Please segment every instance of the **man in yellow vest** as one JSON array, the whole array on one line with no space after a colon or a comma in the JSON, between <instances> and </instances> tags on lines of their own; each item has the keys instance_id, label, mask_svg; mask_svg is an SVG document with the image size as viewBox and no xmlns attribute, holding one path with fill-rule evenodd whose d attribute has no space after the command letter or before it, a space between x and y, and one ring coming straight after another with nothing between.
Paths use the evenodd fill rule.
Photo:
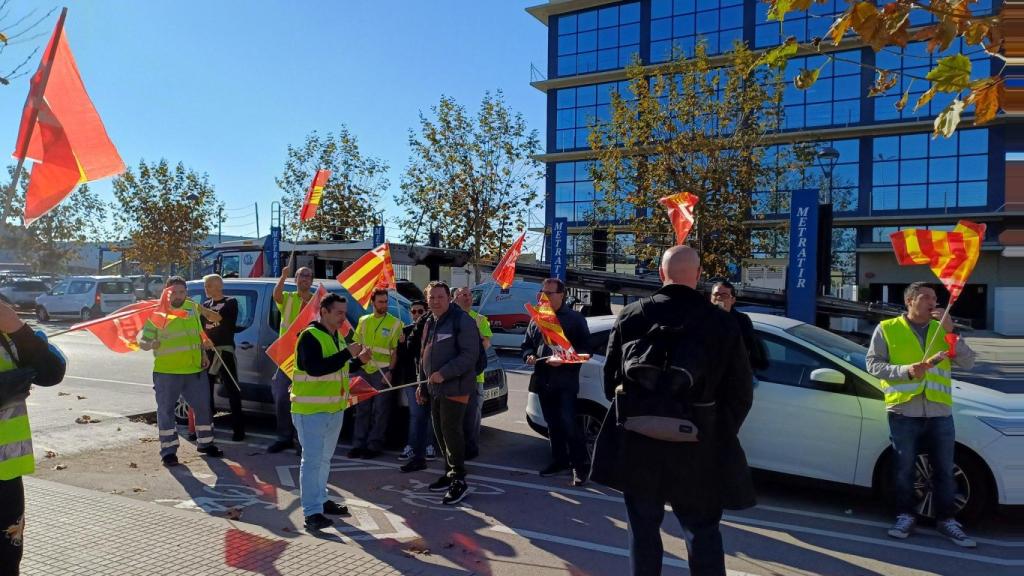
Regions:
<instances>
[{"instance_id":1,"label":"man in yellow vest","mask_svg":"<svg viewBox=\"0 0 1024 576\"><path fill-rule=\"evenodd\" d=\"M899 317L883 321L874 332L866 359L867 370L879 379L884 393L893 451L893 473L898 516L895 525L887 532L892 538L905 539L912 533L915 523L914 489L918 453L927 453L931 469L931 500L939 532L961 547L975 547L976 543L965 534L955 517L953 465L954 461L955 433L952 412L952 364L969 369L974 365L974 352L960 339L952 352L944 337L953 330L952 322L937 305L936 292L924 282L914 282L905 289L904 298L907 312Z\"/></svg>"},{"instance_id":2,"label":"man in yellow vest","mask_svg":"<svg viewBox=\"0 0 1024 576\"><path fill-rule=\"evenodd\" d=\"M311 288L313 280L313 271L307 267L300 267L295 274L296 292L284 291L285 283L291 273L291 261L288 266L284 267L273 291L273 299L280 314L279 335L283 335L292 325L304 306L309 302L313 295ZM276 453L295 446L297 452L301 455L301 443L295 444L295 432L290 414L289 389L291 382L287 375L280 370L276 370L272 379L272 395L274 400L276 420L276 441L268 447L267 453Z\"/></svg>"},{"instance_id":3,"label":"man in yellow vest","mask_svg":"<svg viewBox=\"0 0 1024 576\"><path fill-rule=\"evenodd\" d=\"M35 464L26 401L31 385L53 386L64 378L66 363L62 355L42 337L34 333L6 303L0 303L0 574L18 576L23 547L25 502L22 476L33 473Z\"/></svg>"},{"instance_id":4,"label":"man in yellow vest","mask_svg":"<svg viewBox=\"0 0 1024 576\"><path fill-rule=\"evenodd\" d=\"M393 370L397 362L397 346L404 338L402 321L388 313L389 294L386 288L376 288L372 294L372 313L361 317L356 326L353 341L371 350L371 359L362 369L362 374L373 387L379 390L390 387ZM376 458L383 450L388 420L394 400L393 394L382 394L356 405L353 438L353 447L348 454L348 458Z\"/></svg>"},{"instance_id":5,"label":"man in yellow vest","mask_svg":"<svg viewBox=\"0 0 1024 576\"><path fill-rule=\"evenodd\" d=\"M296 366L292 383L290 398L291 417L304 450L300 464L300 499L307 529L313 531L321 530L333 524L324 514L348 515L348 507L328 499L327 484L331 463L343 423L343 415L348 403L349 371L370 359L370 351L355 344L347 345L339 338L338 329L346 319L347 301L337 294L329 294L320 302L320 320L313 322L301 332L296 345Z\"/></svg>"},{"instance_id":6,"label":"man in yellow vest","mask_svg":"<svg viewBox=\"0 0 1024 576\"><path fill-rule=\"evenodd\" d=\"M179 464L176 454L179 443L174 411L178 398L183 396L195 413L197 451L210 457L221 457L223 453L213 442L213 428L208 379L205 371L209 364L202 337L201 308L187 297L186 281L182 277L174 276L167 280L165 287L170 289L169 301L172 308L186 311L185 317L169 316L164 328L158 328L151 319L144 325L140 340L140 347L144 350L152 350L154 355L153 379L157 405L157 423L159 431L160 453L164 465L169 467Z\"/></svg>"},{"instance_id":7,"label":"man in yellow vest","mask_svg":"<svg viewBox=\"0 0 1024 576\"><path fill-rule=\"evenodd\" d=\"M472 460L479 456L479 442L483 403L484 387L484 373L476 374L476 388L470 395L464 422L465 446L465 460ZM485 351L491 347L491 339L493 335L488 318L472 309L472 294L469 288L463 287L454 290L454 301L462 309L467 312L477 325Z\"/></svg>"}]
</instances>

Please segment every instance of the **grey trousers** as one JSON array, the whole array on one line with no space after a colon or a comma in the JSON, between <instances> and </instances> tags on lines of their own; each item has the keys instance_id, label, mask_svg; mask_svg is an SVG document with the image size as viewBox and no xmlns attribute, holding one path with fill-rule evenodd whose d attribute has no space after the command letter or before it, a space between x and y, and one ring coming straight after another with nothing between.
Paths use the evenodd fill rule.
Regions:
<instances>
[{"instance_id":1,"label":"grey trousers","mask_svg":"<svg viewBox=\"0 0 1024 576\"><path fill-rule=\"evenodd\" d=\"M382 451L384 447L388 422L395 398L395 393L386 393L378 395L367 401L361 402L354 407L355 413L355 418L352 444L354 448ZM379 371L370 374L360 371L359 375L366 379L375 389L380 390L387 388Z\"/></svg>"},{"instance_id":2,"label":"grey trousers","mask_svg":"<svg viewBox=\"0 0 1024 576\"><path fill-rule=\"evenodd\" d=\"M479 455L479 445L480 429L482 417L483 397L484 384L480 382L476 382L476 388L470 393L465 413L463 425L465 444L465 453L467 458L473 458Z\"/></svg>"},{"instance_id":3,"label":"grey trousers","mask_svg":"<svg viewBox=\"0 0 1024 576\"><path fill-rule=\"evenodd\" d=\"M167 374L154 372L153 377L157 406L157 421L159 433L161 457L176 453L179 443L174 410L179 397L184 397L195 413L195 425L198 447L206 447L213 443L213 427L211 413L208 377L204 371L192 374Z\"/></svg>"},{"instance_id":4,"label":"grey trousers","mask_svg":"<svg viewBox=\"0 0 1024 576\"><path fill-rule=\"evenodd\" d=\"M296 436L292 420L291 411L290 390L291 380L283 371L277 370L273 376L272 381L272 394L274 402L276 422L276 436L279 441L293 442Z\"/></svg>"}]
</instances>

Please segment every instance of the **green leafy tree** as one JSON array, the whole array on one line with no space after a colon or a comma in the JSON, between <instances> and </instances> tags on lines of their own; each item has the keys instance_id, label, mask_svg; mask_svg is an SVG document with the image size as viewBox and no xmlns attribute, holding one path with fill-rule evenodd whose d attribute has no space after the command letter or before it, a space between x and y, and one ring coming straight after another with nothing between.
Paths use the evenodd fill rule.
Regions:
<instances>
[{"instance_id":1,"label":"green leafy tree","mask_svg":"<svg viewBox=\"0 0 1024 576\"><path fill-rule=\"evenodd\" d=\"M977 0L896 0L889 2L873 2L861 0L848 0L848 10L838 15L825 40L816 38L803 47L805 51L822 52L823 45L829 41L836 46L853 35L876 52L906 47L912 41L926 41L928 53L946 51L957 38L962 38L965 47L980 47L990 54L998 56L1004 45L1003 25L1006 8L999 15L975 16L971 7ZM898 84L901 75L907 78L905 91L895 105L899 111L907 106L912 84L919 82L928 87L913 105L915 110L930 102L938 93L955 94L954 98L939 114L934 122L933 137L953 135L966 108L973 107L975 126L991 121L1007 102L1005 80L1001 71L987 77L973 77L971 60L959 52L939 59L934 68L923 76L889 70L859 62L854 63L875 69L877 78L867 95L876 96L888 93ZM763 0L770 5L767 20L782 22L788 13L808 10L816 0ZM795 80L796 88L806 89L813 85L823 67L843 58L827 53L828 59L822 67L815 70L802 70ZM916 28L911 27L910 14L926 12L933 18L932 23Z\"/></svg>"},{"instance_id":2,"label":"green leafy tree","mask_svg":"<svg viewBox=\"0 0 1024 576\"><path fill-rule=\"evenodd\" d=\"M49 272L57 274L67 272L68 265L85 243L100 240L105 228L106 206L86 184L81 185L61 203L26 229L22 226L26 192L30 177L29 171L23 171L17 187L5 186L0 204L0 221L4 230L0 235L0 247L15 250L26 263L37 273ZM8 166L8 176L13 178L14 167Z\"/></svg>"},{"instance_id":3,"label":"green leafy tree","mask_svg":"<svg viewBox=\"0 0 1024 576\"><path fill-rule=\"evenodd\" d=\"M221 203L217 201L214 186L208 181L208 176L187 168L180 162L172 168L165 158L158 162L148 163L141 159L136 169L128 168L124 173L113 180L115 229L124 247L124 257L137 263L147 275L174 265L185 266L197 259L199 246L217 220Z\"/></svg>"},{"instance_id":4,"label":"green leafy tree","mask_svg":"<svg viewBox=\"0 0 1024 576\"><path fill-rule=\"evenodd\" d=\"M738 265L751 254L750 230L745 224L754 208L753 191L767 191L769 198L779 198L787 174L807 167L810 155L799 146L780 148L773 162L765 162L771 135L781 127L783 83L780 69L797 48L789 45L759 56L738 42L724 67L714 66L701 43L692 58L679 57L652 70L634 64L627 69L629 92L612 94L610 121L595 125L589 140L598 160L592 169L596 199L590 225L610 232L636 234L631 250L640 262L652 262L675 241L670 222L657 199L679 192L696 194L695 226L686 242L699 248L704 270L710 275L727 275L730 264Z\"/></svg>"},{"instance_id":5,"label":"green leafy tree","mask_svg":"<svg viewBox=\"0 0 1024 576\"><path fill-rule=\"evenodd\" d=\"M311 132L299 147L289 145L284 170L275 181L283 193L282 202L285 212L285 222L291 223L288 235L297 239L354 240L365 238L370 234L374 214L379 212L380 194L390 186L386 175L389 167L383 160L363 154L354 135L343 124L337 131L322 135L316 131ZM315 217L300 224L299 214L306 195L315 174L318 169L331 170L332 174L324 189L321 203Z\"/></svg>"},{"instance_id":6,"label":"green leafy tree","mask_svg":"<svg viewBox=\"0 0 1024 576\"><path fill-rule=\"evenodd\" d=\"M402 179L398 202L407 215L399 220L407 242L421 242L431 229L439 233L442 245L463 248L470 252L469 262L475 267L476 281L480 279L479 263L496 260L523 227L531 210L539 207L537 189L543 174L541 164L531 156L540 150L538 131L529 129L522 115L510 110L500 90L493 94L486 92L475 115L450 97L442 97L439 103L431 108L432 118L420 113L419 131L410 130L409 143L413 153Z\"/></svg>"}]
</instances>

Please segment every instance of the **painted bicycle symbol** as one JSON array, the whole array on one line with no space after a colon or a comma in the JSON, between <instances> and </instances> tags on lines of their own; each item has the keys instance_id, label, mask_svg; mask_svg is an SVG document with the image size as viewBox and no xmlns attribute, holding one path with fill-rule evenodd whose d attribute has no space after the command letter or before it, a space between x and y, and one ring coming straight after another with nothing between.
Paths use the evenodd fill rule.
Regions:
<instances>
[{"instance_id":1,"label":"painted bicycle symbol","mask_svg":"<svg viewBox=\"0 0 1024 576\"><path fill-rule=\"evenodd\" d=\"M429 491L428 484L414 479L409 480L410 487L405 488L388 485L380 487L383 490L400 494L404 503L417 507L438 510L451 510L451 506L442 505L442 493ZM470 484L468 494L479 496L497 496L505 494L504 490L493 486L474 482ZM472 507L463 501L456 508L472 509Z\"/></svg>"},{"instance_id":2,"label":"painted bicycle symbol","mask_svg":"<svg viewBox=\"0 0 1024 576\"><path fill-rule=\"evenodd\" d=\"M179 499L157 499L156 502L165 504L174 503L175 508L190 510L201 510L207 513L227 512L233 508L246 508L252 506L260 506L268 510L276 508L276 504L262 500L263 493L252 487L239 484L223 484L212 487L206 485L202 490L209 494L185 500Z\"/></svg>"}]
</instances>

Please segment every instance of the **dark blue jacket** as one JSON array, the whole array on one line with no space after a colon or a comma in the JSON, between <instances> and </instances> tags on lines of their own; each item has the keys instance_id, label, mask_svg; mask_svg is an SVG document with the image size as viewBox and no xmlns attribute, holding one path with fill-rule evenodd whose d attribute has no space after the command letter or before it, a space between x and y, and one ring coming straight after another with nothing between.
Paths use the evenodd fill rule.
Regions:
<instances>
[{"instance_id":1,"label":"dark blue jacket","mask_svg":"<svg viewBox=\"0 0 1024 576\"><path fill-rule=\"evenodd\" d=\"M548 387L568 387L578 391L580 364L564 364L556 368L551 367L543 362L534 365L534 376L531 380L530 391L539 393ZM556 316L568 340L578 354L590 354L590 333L586 320L582 314L563 304L556 312ZM532 320L527 329L521 348L521 355L524 361L531 355L540 358L552 355L552 349L546 344L542 333Z\"/></svg>"}]
</instances>

